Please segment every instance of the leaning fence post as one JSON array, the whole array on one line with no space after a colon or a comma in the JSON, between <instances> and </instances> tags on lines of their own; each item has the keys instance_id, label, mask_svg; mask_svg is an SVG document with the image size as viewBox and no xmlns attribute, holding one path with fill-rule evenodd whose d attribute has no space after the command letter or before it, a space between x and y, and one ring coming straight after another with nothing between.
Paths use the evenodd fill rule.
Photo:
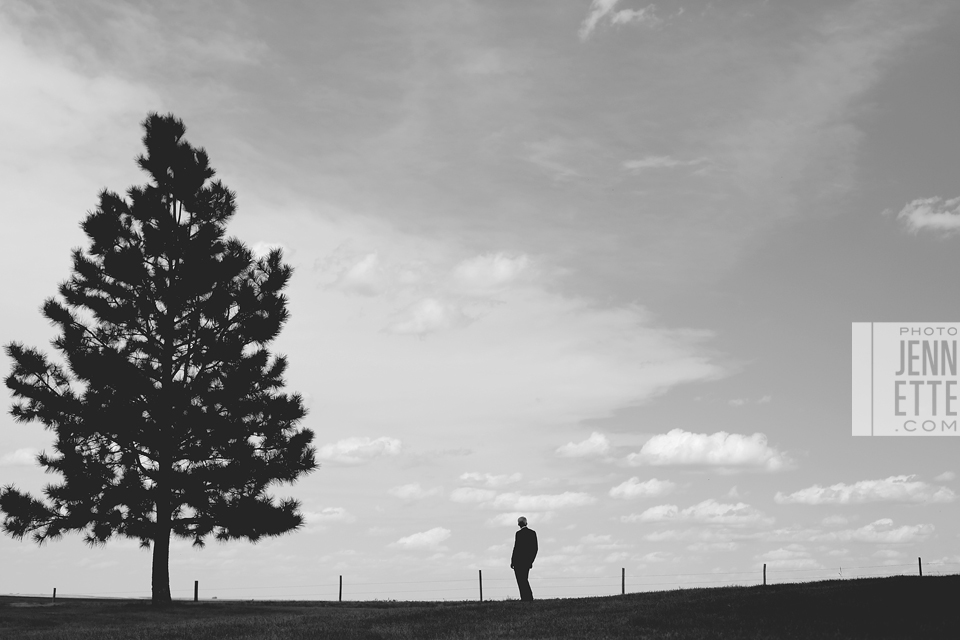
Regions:
<instances>
[{"instance_id":1,"label":"leaning fence post","mask_svg":"<svg viewBox=\"0 0 960 640\"><path fill-rule=\"evenodd\" d=\"M623 595L625 595L625 568L622 568L622 572L621 579L622 577L621 588L622 586L621 593Z\"/></svg>"},{"instance_id":2,"label":"leaning fence post","mask_svg":"<svg viewBox=\"0 0 960 640\"><path fill-rule=\"evenodd\" d=\"M763 585L766 586L766 563L764 563L763 566Z\"/></svg>"},{"instance_id":3,"label":"leaning fence post","mask_svg":"<svg viewBox=\"0 0 960 640\"><path fill-rule=\"evenodd\" d=\"M53 589L53 601L57 600L56 599L56 592L57 590L55 586Z\"/></svg>"},{"instance_id":4,"label":"leaning fence post","mask_svg":"<svg viewBox=\"0 0 960 640\"><path fill-rule=\"evenodd\" d=\"M919 576L922 577L922 568L921 559L922 558L918 557L918 562Z\"/></svg>"},{"instance_id":5,"label":"leaning fence post","mask_svg":"<svg viewBox=\"0 0 960 640\"><path fill-rule=\"evenodd\" d=\"M195 580L194 585L194 602L198 602L198 580Z\"/></svg>"},{"instance_id":6,"label":"leaning fence post","mask_svg":"<svg viewBox=\"0 0 960 640\"><path fill-rule=\"evenodd\" d=\"M483 602L482 580L482 570L478 570L479 580L479 588L480 602Z\"/></svg>"},{"instance_id":7,"label":"leaning fence post","mask_svg":"<svg viewBox=\"0 0 960 640\"><path fill-rule=\"evenodd\" d=\"M342 575L340 575L339 578L339 589L338 602L342 602Z\"/></svg>"}]
</instances>

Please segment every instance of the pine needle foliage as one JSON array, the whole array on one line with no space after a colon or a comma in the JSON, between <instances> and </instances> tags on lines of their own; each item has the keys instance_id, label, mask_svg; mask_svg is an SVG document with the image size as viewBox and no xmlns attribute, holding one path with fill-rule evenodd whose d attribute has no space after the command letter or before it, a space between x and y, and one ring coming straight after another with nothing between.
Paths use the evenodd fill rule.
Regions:
<instances>
[{"instance_id":1,"label":"pine needle foliage","mask_svg":"<svg viewBox=\"0 0 960 640\"><path fill-rule=\"evenodd\" d=\"M153 602L170 603L168 562L171 536L189 539L199 547L208 539L254 541L296 530L304 524L298 500L274 498L268 491L276 484L292 482L317 468L312 431L299 426L306 414L301 395L283 393L286 358L267 350L289 317L283 292L293 273L277 248L259 259L240 240L225 237L226 225L235 212L235 195L214 177L206 152L184 141L185 127L178 118L152 113L143 121L145 153L136 159L150 179L148 184L129 188L126 198L104 189L97 208L81 223L90 247L72 251L72 274L42 306L42 313L60 332L51 345L61 354L63 365L16 341L4 347L14 366L5 383L16 399L10 412L18 422L38 422L56 434L52 452L39 454L36 462L63 480L45 486L41 500L7 485L0 492L4 532L18 539L30 536L37 544L79 531L90 545L104 544L114 536L132 538L153 549Z\"/></svg>"}]
</instances>

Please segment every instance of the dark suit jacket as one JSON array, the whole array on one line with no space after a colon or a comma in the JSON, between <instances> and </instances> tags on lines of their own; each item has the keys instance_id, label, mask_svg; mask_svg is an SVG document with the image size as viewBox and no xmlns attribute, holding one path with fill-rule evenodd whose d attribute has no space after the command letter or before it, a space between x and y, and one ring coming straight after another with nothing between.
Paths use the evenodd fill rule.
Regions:
<instances>
[{"instance_id":1,"label":"dark suit jacket","mask_svg":"<svg viewBox=\"0 0 960 640\"><path fill-rule=\"evenodd\" d=\"M511 565L521 568L528 568L532 567L538 551L537 535L534 531L524 526L516 532L515 543L511 560Z\"/></svg>"}]
</instances>

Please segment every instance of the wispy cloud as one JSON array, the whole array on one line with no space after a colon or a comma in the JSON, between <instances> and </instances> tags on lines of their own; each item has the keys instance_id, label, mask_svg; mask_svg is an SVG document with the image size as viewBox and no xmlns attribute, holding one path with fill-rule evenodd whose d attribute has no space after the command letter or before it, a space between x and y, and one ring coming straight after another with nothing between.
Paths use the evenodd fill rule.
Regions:
<instances>
[{"instance_id":1,"label":"wispy cloud","mask_svg":"<svg viewBox=\"0 0 960 640\"><path fill-rule=\"evenodd\" d=\"M604 435L598 432L593 432L587 439L577 443L570 442L559 447L556 451L557 454L564 457L581 457L596 456L606 454L610 448L610 444L608 438Z\"/></svg>"},{"instance_id":2,"label":"wispy cloud","mask_svg":"<svg viewBox=\"0 0 960 640\"><path fill-rule=\"evenodd\" d=\"M652 478L643 482L639 482L639 477L635 476L610 489L609 494L612 497L626 499L640 497L652 497L664 495L674 490L677 485L673 482Z\"/></svg>"},{"instance_id":3,"label":"wispy cloud","mask_svg":"<svg viewBox=\"0 0 960 640\"><path fill-rule=\"evenodd\" d=\"M631 466L650 465L658 466L671 465L705 465L727 467L750 467L763 469L767 471L777 471L787 468L790 464L789 458L774 447L769 446L765 435L759 432L749 436L721 431L713 434L697 434L674 428L666 434L656 435L645 443L639 452L628 455L627 461Z\"/></svg>"},{"instance_id":4,"label":"wispy cloud","mask_svg":"<svg viewBox=\"0 0 960 640\"><path fill-rule=\"evenodd\" d=\"M709 162L707 158L702 157L691 160L679 160L670 156L646 156L645 158L624 161L621 166L627 170L636 173L652 169L665 169L681 167L697 166Z\"/></svg>"},{"instance_id":5,"label":"wispy cloud","mask_svg":"<svg viewBox=\"0 0 960 640\"><path fill-rule=\"evenodd\" d=\"M896 528L891 518L882 518L860 528L823 533L814 536L810 539L818 541L851 541L873 543L886 543L890 544L903 543L908 543L926 539L934 532L935 528L933 524L904 525Z\"/></svg>"},{"instance_id":6,"label":"wispy cloud","mask_svg":"<svg viewBox=\"0 0 960 640\"><path fill-rule=\"evenodd\" d=\"M389 494L402 499L408 500L421 499L441 494L443 488L437 487L429 489L425 489L418 483L411 483L393 487L387 490Z\"/></svg>"},{"instance_id":7,"label":"wispy cloud","mask_svg":"<svg viewBox=\"0 0 960 640\"><path fill-rule=\"evenodd\" d=\"M766 516L758 510L745 503L727 504L719 502L713 499L708 499L684 509L680 509L677 505L670 504L654 506L639 514L633 514L621 517L622 522L678 522L689 521L710 524L743 525L768 525L773 523L775 519Z\"/></svg>"},{"instance_id":8,"label":"wispy cloud","mask_svg":"<svg viewBox=\"0 0 960 640\"><path fill-rule=\"evenodd\" d=\"M522 474L518 472L511 474L497 474L473 472L466 472L458 476L461 480L483 484L489 487L498 487L518 482L523 478Z\"/></svg>"},{"instance_id":9,"label":"wispy cloud","mask_svg":"<svg viewBox=\"0 0 960 640\"><path fill-rule=\"evenodd\" d=\"M9 453L0 456L0 466L31 466L35 464L38 452L31 448L21 448Z\"/></svg>"},{"instance_id":10,"label":"wispy cloud","mask_svg":"<svg viewBox=\"0 0 960 640\"><path fill-rule=\"evenodd\" d=\"M814 505L821 504L860 504L870 502L948 503L956 499L955 493L947 487L937 487L916 479L916 475L900 475L878 480L865 480L850 484L839 483L826 487L816 485L788 494L777 492L774 500L781 504L793 503Z\"/></svg>"},{"instance_id":11,"label":"wispy cloud","mask_svg":"<svg viewBox=\"0 0 960 640\"><path fill-rule=\"evenodd\" d=\"M615 10L616 6L620 0L593 0L589 13L582 23L578 33L581 40L586 40L601 22L605 19L611 24L627 24L633 22L652 28L660 26L664 20L657 17L655 13L656 6L652 4L639 9L625 9Z\"/></svg>"},{"instance_id":12,"label":"wispy cloud","mask_svg":"<svg viewBox=\"0 0 960 640\"><path fill-rule=\"evenodd\" d=\"M896 217L908 231L915 234L922 230L940 233L947 236L955 234L960 230L960 197L945 200L939 197L914 199L904 207Z\"/></svg>"},{"instance_id":13,"label":"wispy cloud","mask_svg":"<svg viewBox=\"0 0 960 640\"><path fill-rule=\"evenodd\" d=\"M377 457L386 456L397 456L401 450L401 441L395 438L383 437L372 439L368 437L350 437L331 443L326 444L318 448L316 456L318 459L350 464L358 464Z\"/></svg>"},{"instance_id":14,"label":"wispy cloud","mask_svg":"<svg viewBox=\"0 0 960 640\"><path fill-rule=\"evenodd\" d=\"M403 537L388 545L390 547L410 550L425 549L437 550L441 548L441 543L451 537L451 530L441 527L436 527L425 531L416 533Z\"/></svg>"}]
</instances>

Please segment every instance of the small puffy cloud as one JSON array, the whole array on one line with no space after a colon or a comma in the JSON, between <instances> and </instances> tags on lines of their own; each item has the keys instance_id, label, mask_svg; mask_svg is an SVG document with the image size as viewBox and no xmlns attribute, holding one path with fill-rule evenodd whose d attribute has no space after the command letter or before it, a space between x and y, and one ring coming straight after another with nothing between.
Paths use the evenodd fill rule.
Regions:
<instances>
[{"instance_id":1,"label":"small puffy cloud","mask_svg":"<svg viewBox=\"0 0 960 640\"><path fill-rule=\"evenodd\" d=\"M621 517L622 522L677 522L688 521L715 524L746 525L751 524L772 524L773 519L763 515L760 511L744 503L728 504L718 502L712 499L708 499L697 504L682 510L675 505L669 504L651 507L640 514L633 514Z\"/></svg>"},{"instance_id":2,"label":"small puffy cloud","mask_svg":"<svg viewBox=\"0 0 960 640\"><path fill-rule=\"evenodd\" d=\"M655 5L651 4L641 9L627 9L615 10L619 0L592 0L589 13L581 25L578 33L581 40L586 40L602 20L606 19L611 24L626 24L634 22L653 28L658 27L663 21L655 15Z\"/></svg>"},{"instance_id":3,"label":"small puffy cloud","mask_svg":"<svg viewBox=\"0 0 960 640\"><path fill-rule=\"evenodd\" d=\"M412 534L401 538L387 546L394 548L409 549L441 549L440 544L451 536L451 530L440 527L436 527L426 531Z\"/></svg>"},{"instance_id":4,"label":"small puffy cloud","mask_svg":"<svg viewBox=\"0 0 960 640\"><path fill-rule=\"evenodd\" d=\"M377 457L398 455L401 450L401 441L395 438L385 437L374 439L367 437L353 437L340 440L334 443L325 444L317 450L317 458L347 464L358 464Z\"/></svg>"},{"instance_id":5,"label":"small puffy cloud","mask_svg":"<svg viewBox=\"0 0 960 640\"><path fill-rule=\"evenodd\" d=\"M393 487L388 490L388 493L402 499L420 499L439 494L443 491L438 487L427 490L421 487L420 483L410 483Z\"/></svg>"},{"instance_id":6,"label":"small puffy cloud","mask_svg":"<svg viewBox=\"0 0 960 640\"><path fill-rule=\"evenodd\" d=\"M951 489L944 487L937 487L915 479L915 475L899 475L880 480L867 480L848 485L843 483L839 483L826 487L816 485L800 490L788 495L778 492L775 496L775 501L781 504L797 503L814 505L823 504L860 504L870 502L884 502L947 503L956 499L955 493Z\"/></svg>"},{"instance_id":7,"label":"small puffy cloud","mask_svg":"<svg viewBox=\"0 0 960 640\"><path fill-rule=\"evenodd\" d=\"M338 522L353 522L357 519L341 507L326 507L319 511L312 511L306 510L302 512L305 522L311 525Z\"/></svg>"},{"instance_id":8,"label":"small puffy cloud","mask_svg":"<svg viewBox=\"0 0 960 640\"><path fill-rule=\"evenodd\" d=\"M890 544L914 542L925 539L931 535L935 528L933 524L906 525L898 527L894 527L892 519L884 518L857 529L849 529L815 535L811 539L818 541L849 541L873 543L886 543Z\"/></svg>"},{"instance_id":9,"label":"small puffy cloud","mask_svg":"<svg viewBox=\"0 0 960 640\"><path fill-rule=\"evenodd\" d=\"M530 263L528 256L524 255L513 257L501 253L481 255L461 262L453 269L451 278L453 287L455 291L469 295L488 295L502 291L518 280L521 275L528 267Z\"/></svg>"},{"instance_id":10,"label":"small puffy cloud","mask_svg":"<svg viewBox=\"0 0 960 640\"><path fill-rule=\"evenodd\" d=\"M512 474L496 474L473 472L467 472L462 474L459 478L464 481L478 483L490 487L498 487L514 483L520 481L523 477L521 473L517 472Z\"/></svg>"},{"instance_id":11,"label":"small puffy cloud","mask_svg":"<svg viewBox=\"0 0 960 640\"><path fill-rule=\"evenodd\" d=\"M660 496L670 492L676 487L675 483L668 481L664 481L652 478L643 482L639 482L639 477L633 477L620 484L610 489L609 494L611 497L628 499L628 498Z\"/></svg>"},{"instance_id":12,"label":"small puffy cloud","mask_svg":"<svg viewBox=\"0 0 960 640\"><path fill-rule=\"evenodd\" d=\"M462 503L485 502L493 499L496 495L495 491L488 489L482 489L463 487L451 491L450 499L455 502Z\"/></svg>"},{"instance_id":13,"label":"small puffy cloud","mask_svg":"<svg viewBox=\"0 0 960 640\"><path fill-rule=\"evenodd\" d=\"M678 429L674 429L666 434L659 434L647 441L638 453L629 454L627 461L631 466L650 465L706 465L728 467L755 467L770 471L777 471L788 467L790 463L789 459L775 448L768 445L765 434L759 433L748 436L721 431L713 434L697 434Z\"/></svg>"},{"instance_id":14,"label":"small puffy cloud","mask_svg":"<svg viewBox=\"0 0 960 640\"><path fill-rule=\"evenodd\" d=\"M686 547L689 551L700 552L734 551L740 547L739 543L734 542L698 542L691 544Z\"/></svg>"},{"instance_id":15,"label":"small puffy cloud","mask_svg":"<svg viewBox=\"0 0 960 640\"><path fill-rule=\"evenodd\" d=\"M939 197L915 199L906 205L897 216L908 231L915 234L923 229L942 233L946 235L952 235L960 231L960 197L947 200Z\"/></svg>"},{"instance_id":16,"label":"small puffy cloud","mask_svg":"<svg viewBox=\"0 0 960 640\"><path fill-rule=\"evenodd\" d=\"M825 518L820 522L824 526L843 526L849 523L850 519L846 517L838 515L833 515Z\"/></svg>"},{"instance_id":17,"label":"small puffy cloud","mask_svg":"<svg viewBox=\"0 0 960 640\"><path fill-rule=\"evenodd\" d=\"M699 165L708 162L707 158L702 157L692 160L685 161L676 159L669 156L646 156L645 158L624 161L622 164L623 168L629 171L637 173L645 170L654 169L665 169L679 167Z\"/></svg>"},{"instance_id":18,"label":"small puffy cloud","mask_svg":"<svg viewBox=\"0 0 960 640\"><path fill-rule=\"evenodd\" d=\"M371 253L364 256L358 261L344 270L334 284L340 290L350 293L367 296L375 296L382 292L386 284L386 276L380 264L378 254Z\"/></svg>"},{"instance_id":19,"label":"small puffy cloud","mask_svg":"<svg viewBox=\"0 0 960 640\"><path fill-rule=\"evenodd\" d=\"M493 499L491 504L494 508L503 509L508 509L512 511L546 511L587 505L593 503L597 500L585 492L566 492L558 494L526 495L515 493L503 493L498 495Z\"/></svg>"},{"instance_id":20,"label":"small puffy cloud","mask_svg":"<svg viewBox=\"0 0 960 640\"><path fill-rule=\"evenodd\" d=\"M0 466L31 466L35 464L38 452L31 448L21 448L9 453L0 456Z\"/></svg>"},{"instance_id":21,"label":"small puffy cloud","mask_svg":"<svg viewBox=\"0 0 960 640\"><path fill-rule=\"evenodd\" d=\"M558 448L556 452L558 455L566 457L585 457L589 456L602 455L608 452L610 448L610 443L606 436L597 432L593 432L587 439L578 443L570 442Z\"/></svg>"},{"instance_id":22,"label":"small puffy cloud","mask_svg":"<svg viewBox=\"0 0 960 640\"><path fill-rule=\"evenodd\" d=\"M468 316L458 304L433 297L427 297L410 306L400 314L400 318L386 327L385 332L406 335L416 335L423 336L427 334L462 327L472 322L475 318Z\"/></svg>"},{"instance_id":23,"label":"small puffy cloud","mask_svg":"<svg viewBox=\"0 0 960 640\"><path fill-rule=\"evenodd\" d=\"M941 482L945 482L954 480L956 476L954 472L950 471L943 472L945 473L940 474L933 479L936 481Z\"/></svg>"}]
</instances>

